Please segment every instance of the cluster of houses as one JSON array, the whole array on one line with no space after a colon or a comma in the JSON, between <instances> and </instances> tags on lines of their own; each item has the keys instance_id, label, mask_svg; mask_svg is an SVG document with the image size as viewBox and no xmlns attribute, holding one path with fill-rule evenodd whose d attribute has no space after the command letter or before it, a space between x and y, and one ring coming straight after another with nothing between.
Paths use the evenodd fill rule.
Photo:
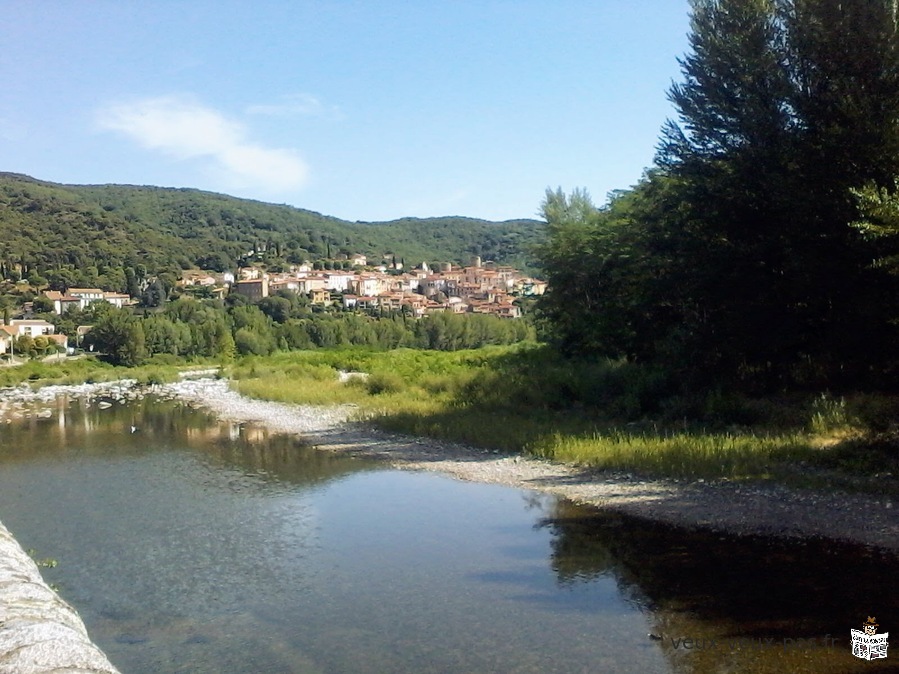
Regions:
<instances>
[{"instance_id":1,"label":"cluster of houses","mask_svg":"<svg viewBox=\"0 0 899 674\"><path fill-rule=\"evenodd\" d=\"M56 334L54 325L44 320L13 319L6 325L0 325L0 354L15 353L15 341L20 337L26 336L34 338L45 336L50 344L54 344L64 352L68 347L68 336L61 334Z\"/></svg>"},{"instance_id":2,"label":"cluster of houses","mask_svg":"<svg viewBox=\"0 0 899 674\"><path fill-rule=\"evenodd\" d=\"M521 314L515 298L544 294L547 283L527 276L514 268L474 259L471 265L457 268L447 262L432 270L426 262L409 272L395 261L371 267L363 254L349 258L352 268L345 270L315 270L308 263L292 267L289 273L270 274L256 267L243 268L235 275L228 273L214 276L203 272L186 272L178 285L206 287L213 296L223 297L229 292L237 293L255 302L279 291L286 291L306 295L312 304L370 311L406 312L415 318L437 311L490 314L505 318L518 318ZM53 303L53 312L59 316L73 309L85 309L95 302L106 302L120 308L136 304L129 295L95 288L69 288L66 292L45 291L44 296ZM64 350L68 348L68 336L56 333L53 323L43 320L27 318L10 320L8 325L0 325L0 355L14 352L16 339L23 336L44 337Z\"/></svg>"},{"instance_id":3,"label":"cluster of houses","mask_svg":"<svg viewBox=\"0 0 899 674\"><path fill-rule=\"evenodd\" d=\"M104 301L118 308L131 305L134 300L127 294L105 291L94 288L70 288L66 292L52 291L45 291L43 295L53 302L55 314L60 315L70 310L77 309L84 310L95 302Z\"/></svg>"},{"instance_id":4,"label":"cluster of houses","mask_svg":"<svg viewBox=\"0 0 899 674\"><path fill-rule=\"evenodd\" d=\"M410 272L403 272L396 263L354 271L349 270L331 271L311 269L308 264L295 267L288 273L270 275L257 268L241 269L230 290L256 301L282 290L306 295L314 305L327 306L340 302L344 307L378 311L408 311L410 315L420 316L437 311L492 314L503 318L518 318L522 313L514 301L518 296L541 295L546 289L545 282L530 278L514 268L490 263L483 265L477 257L470 266L455 268L449 263L440 264L438 269L432 269L425 263ZM354 256L353 265L365 264L365 256Z\"/></svg>"},{"instance_id":5,"label":"cluster of houses","mask_svg":"<svg viewBox=\"0 0 899 674\"><path fill-rule=\"evenodd\" d=\"M95 302L106 302L120 308L134 304L134 300L127 294L106 291L94 288L70 288L64 293L57 291L44 291L43 295L53 303L53 313L60 315L75 309L85 309ZM49 342L65 351L69 348L68 335L56 333L55 325L45 320L28 318L10 320L8 325L0 325L0 354L15 354L15 340L25 335L32 338L46 337ZM81 326L78 337L82 337L89 326ZM25 316L31 315L31 307L26 305Z\"/></svg>"}]
</instances>

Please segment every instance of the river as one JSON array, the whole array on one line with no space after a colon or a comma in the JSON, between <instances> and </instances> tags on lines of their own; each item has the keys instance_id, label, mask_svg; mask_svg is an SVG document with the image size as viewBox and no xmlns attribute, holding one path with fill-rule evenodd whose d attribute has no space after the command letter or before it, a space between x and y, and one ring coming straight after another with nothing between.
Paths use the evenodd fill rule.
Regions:
<instances>
[{"instance_id":1,"label":"river","mask_svg":"<svg viewBox=\"0 0 899 674\"><path fill-rule=\"evenodd\" d=\"M179 403L148 398L108 407L76 398L60 398L44 410L3 426L0 450L0 518L33 556L58 562L42 573L80 613L93 639L125 674L172 672L690 672L881 672L888 661L865 662L850 655L849 632L870 615L899 635L898 559L866 549L823 542L735 538L662 526L579 506L552 496L498 486L467 483L432 474L387 470L375 461L324 453L253 426L224 423Z\"/></svg>"}]
</instances>

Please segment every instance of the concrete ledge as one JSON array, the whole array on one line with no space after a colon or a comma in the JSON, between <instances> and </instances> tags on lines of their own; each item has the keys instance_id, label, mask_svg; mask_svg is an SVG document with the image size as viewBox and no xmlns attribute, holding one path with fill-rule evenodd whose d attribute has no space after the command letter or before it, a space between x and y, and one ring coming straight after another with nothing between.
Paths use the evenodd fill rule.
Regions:
<instances>
[{"instance_id":1,"label":"concrete ledge","mask_svg":"<svg viewBox=\"0 0 899 674\"><path fill-rule=\"evenodd\" d=\"M60 598L43 580L37 566L4 526L0 522L0 674L115 674L119 674L99 648L92 643L82 621L73 608Z\"/></svg>"}]
</instances>

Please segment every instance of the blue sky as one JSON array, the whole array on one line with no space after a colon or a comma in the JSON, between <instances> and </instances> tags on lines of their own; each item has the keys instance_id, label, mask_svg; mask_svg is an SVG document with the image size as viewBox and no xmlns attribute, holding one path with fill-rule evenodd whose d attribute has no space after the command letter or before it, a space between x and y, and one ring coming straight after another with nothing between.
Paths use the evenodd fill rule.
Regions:
<instances>
[{"instance_id":1,"label":"blue sky","mask_svg":"<svg viewBox=\"0 0 899 674\"><path fill-rule=\"evenodd\" d=\"M679 76L678 58L687 50L688 0L628 0L260 1L0 0L4 18L0 27L0 169L63 183L124 183L196 188L300 207L351 220L384 220L407 216L461 215L491 219L534 217L547 187L586 188L600 204L610 190L631 187L651 163L662 123L674 114L665 91Z\"/></svg>"}]
</instances>

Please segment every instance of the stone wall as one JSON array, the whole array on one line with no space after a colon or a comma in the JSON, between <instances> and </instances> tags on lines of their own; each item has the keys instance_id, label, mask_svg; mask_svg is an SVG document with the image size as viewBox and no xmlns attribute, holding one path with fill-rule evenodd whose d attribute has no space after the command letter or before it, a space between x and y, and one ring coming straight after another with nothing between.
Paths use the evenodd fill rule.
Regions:
<instances>
[{"instance_id":1,"label":"stone wall","mask_svg":"<svg viewBox=\"0 0 899 674\"><path fill-rule=\"evenodd\" d=\"M83 622L72 607L60 598L43 580L37 566L0 522L0 674L119 674L101 650L91 642Z\"/></svg>"}]
</instances>

